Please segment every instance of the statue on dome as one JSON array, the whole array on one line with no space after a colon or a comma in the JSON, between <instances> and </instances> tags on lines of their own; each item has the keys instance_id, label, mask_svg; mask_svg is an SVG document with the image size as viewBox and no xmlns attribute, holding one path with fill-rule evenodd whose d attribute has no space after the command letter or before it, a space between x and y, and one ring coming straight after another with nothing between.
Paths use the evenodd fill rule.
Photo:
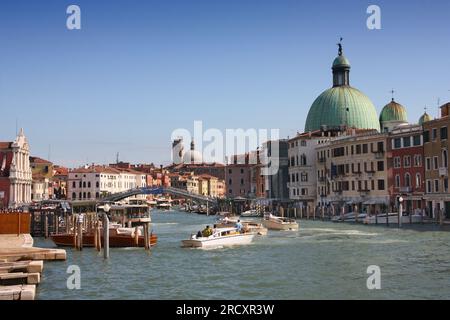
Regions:
<instances>
[{"instance_id":1,"label":"statue on dome","mask_svg":"<svg viewBox=\"0 0 450 320\"><path fill-rule=\"evenodd\" d=\"M340 42L337 44L339 48L338 51L338 55L341 56L342 56L343 52L342 42L343 38L341 36L340 38Z\"/></svg>"}]
</instances>

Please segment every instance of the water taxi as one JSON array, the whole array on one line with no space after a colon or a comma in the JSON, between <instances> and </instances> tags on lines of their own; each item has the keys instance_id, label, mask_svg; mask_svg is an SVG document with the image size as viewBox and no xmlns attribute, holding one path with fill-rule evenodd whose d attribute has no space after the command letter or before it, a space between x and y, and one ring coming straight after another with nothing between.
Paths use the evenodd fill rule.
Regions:
<instances>
[{"instance_id":1,"label":"water taxi","mask_svg":"<svg viewBox=\"0 0 450 320\"><path fill-rule=\"evenodd\" d=\"M206 248L239 245L243 245L250 244L255 236L255 233L240 232L235 228L215 228L211 236L206 237L192 234L189 240L182 240L182 247L201 248Z\"/></svg>"},{"instance_id":2,"label":"water taxi","mask_svg":"<svg viewBox=\"0 0 450 320\"><path fill-rule=\"evenodd\" d=\"M299 226L297 222L293 219L282 217L275 216L271 214L264 216L263 223L263 225L270 230L285 230L294 231L299 229Z\"/></svg>"},{"instance_id":3,"label":"water taxi","mask_svg":"<svg viewBox=\"0 0 450 320\"><path fill-rule=\"evenodd\" d=\"M243 229L247 231L247 232L254 233L258 235L267 235L268 231L268 229L264 227L261 223L254 221L242 220L240 221L243 227ZM234 226L237 224L238 220L237 218L232 218L227 217L220 219L218 219L215 225L218 228L225 228Z\"/></svg>"},{"instance_id":4,"label":"water taxi","mask_svg":"<svg viewBox=\"0 0 450 320\"><path fill-rule=\"evenodd\" d=\"M244 217L260 217L261 215L257 210L253 209L252 209L241 213L241 216Z\"/></svg>"}]
</instances>

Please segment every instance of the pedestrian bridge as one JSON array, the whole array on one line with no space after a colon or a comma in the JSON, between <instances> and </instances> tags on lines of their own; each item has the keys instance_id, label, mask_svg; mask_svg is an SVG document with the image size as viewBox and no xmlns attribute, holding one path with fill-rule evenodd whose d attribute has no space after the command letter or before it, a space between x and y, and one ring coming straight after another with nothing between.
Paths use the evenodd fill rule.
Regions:
<instances>
[{"instance_id":1,"label":"pedestrian bridge","mask_svg":"<svg viewBox=\"0 0 450 320\"><path fill-rule=\"evenodd\" d=\"M122 200L129 197L137 195L147 195L151 194L155 195L162 194L169 194L180 197L193 200L202 203L212 205L217 205L217 199L212 197L191 193L185 190L177 188L169 187L144 187L142 188L137 188L128 190L123 192L112 194L103 198L102 197L102 201L109 201L113 202Z\"/></svg>"}]
</instances>

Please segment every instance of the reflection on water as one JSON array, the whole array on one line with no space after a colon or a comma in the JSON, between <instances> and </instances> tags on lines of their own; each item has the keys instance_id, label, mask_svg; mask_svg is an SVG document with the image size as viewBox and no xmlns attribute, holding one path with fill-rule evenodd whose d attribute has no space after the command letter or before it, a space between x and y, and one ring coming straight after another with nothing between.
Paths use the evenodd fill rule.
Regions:
<instances>
[{"instance_id":1,"label":"reflection on water","mask_svg":"<svg viewBox=\"0 0 450 320\"><path fill-rule=\"evenodd\" d=\"M198 231L207 224L214 224L215 217L174 212L164 213L155 212L152 216L153 222L152 228L159 238L158 244L149 252L139 248L111 248L111 258L105 261L94 249L85 248L81 253L67 248L68 260L64 262L45 262L42 282L38 289L38 299L397 299L410 298L415 299L450 298L450 233L441 231L436 227L428 227L428 232L421 232L422 226L411 229L403 229L312 221L300 221L300 231L269 231L268 237L256 237L254 243L248 246L202 250L181 248L181 240ZM66 289L67 265L78 264L81 269L81 290L70 290ZM378 265L381 269L382 289L370 291L366 287L368 265ZM36 239L36 246L52 246L52 241Z\"/></svg>"}]
</instances>

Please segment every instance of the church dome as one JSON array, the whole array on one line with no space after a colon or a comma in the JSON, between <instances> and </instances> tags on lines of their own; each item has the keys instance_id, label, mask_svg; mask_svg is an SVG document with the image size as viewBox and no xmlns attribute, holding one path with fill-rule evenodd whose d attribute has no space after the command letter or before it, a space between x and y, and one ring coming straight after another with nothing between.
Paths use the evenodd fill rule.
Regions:
<instances>
[{"instance_id":1,"label":"church dome","mask_svg":"<svg viewBox=\"0 0 450 320\"><path fill-rule=\"evenodd\" d=\"M431 116L425 112L420 118L419 121L419 125L423 125L423 123L433 120L432 116Z\"/></svg>"},{"instance_id":2,"label":"church dome","mask_svg":"<svg viewBox=\"0 0 450 320\"><path fill-rule=\"evenodd\" d=\"M393 100L390 103L385 106L382 110L379 118L380 122L395 121L407 122L407 113L405 107L398 103Z\"/></svg>"},{"instance_id":3,"label":"church dome","mask_svg":"<svg viewBox=\"0 0 450 320\"><path fill-rule=\"evenodd\" d=\"M341 44L339 44L339 54L333 63L333 87L323 92L313 103L308 113L305 125L305 132L320 130L322 126L332 127L343 126L351 128L380 130L380 126L377 113L375 107L368 97L360 91L350 86L350 82L349 75L351 66L348 60L343 54Z\"/></svg>"},{"instance_id":4,"label":"church dome","mask_svg":"<svg viewBox=\"0 0 450 320\"><path fill-rule=\"evenodd\" d=\"M203 162L202 154L199 151L195 150L195 146L194 141L192 141L190 150L187 151L183 156L183 163L188 164L198 164Z\"/></svg>"},{"instance_id":5,"label":"church dome","mask_svg":"<svg viewBox=\"0 0 450 320\"><path fill-rule=\"evenodd\" d=\"M339 86L328 89L324 92L315 100L310 109L307 118L305 128L305 132L318 130L324 125L333 127L343 125L354 128L367 129L380 129L376 110L369 98L360 91L354 88L345 86L339 87Z\"/></svg>"}]
</instances>

